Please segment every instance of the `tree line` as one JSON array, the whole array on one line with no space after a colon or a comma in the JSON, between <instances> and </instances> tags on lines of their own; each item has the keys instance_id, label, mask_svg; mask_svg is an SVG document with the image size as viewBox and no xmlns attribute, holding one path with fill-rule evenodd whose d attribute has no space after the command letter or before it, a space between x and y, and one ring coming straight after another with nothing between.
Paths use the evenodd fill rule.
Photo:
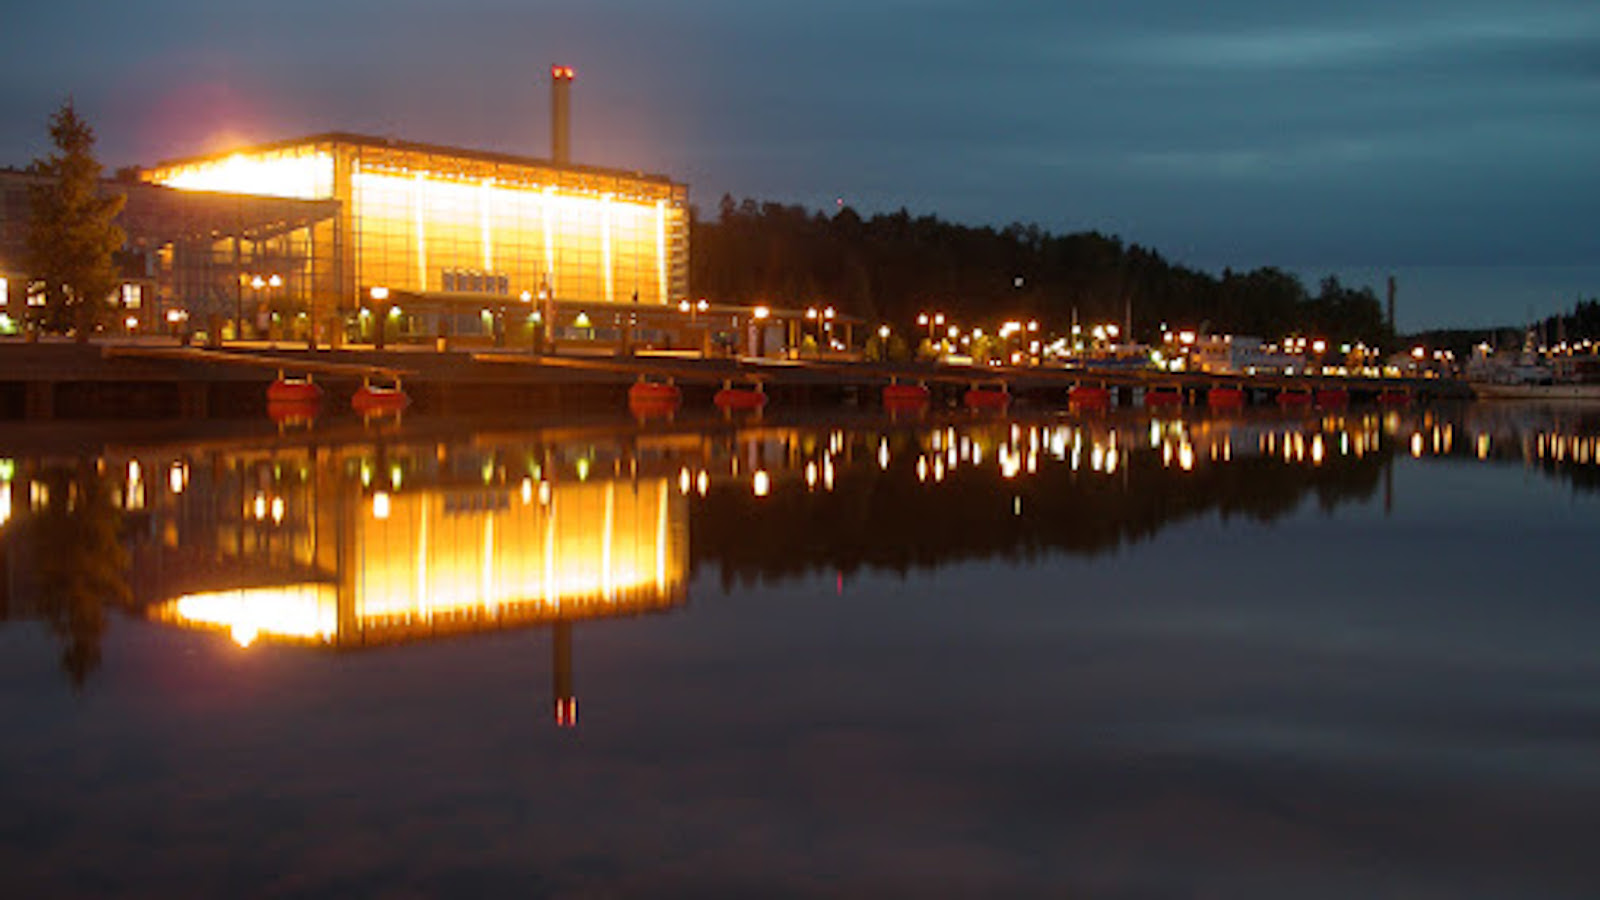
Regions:
<instances>
[{"instance_id":1,"label":"tree line","mask_svg":"<svg viewBox=\"0 0 1600 900\"><path fill-rule=\"evenodd\" d=\"M1014 224L1002 228L965 226L901 210L864 218L847 206L830 215L797 206L723 196L715 220L694 214L691 231L691 283L694 294L720 302L802 308L829 304L850 315L910 327L920 313L939 311L968 326L1006 318L1037 318L1059 332L1075 317L1080 323L1130 321L1135 339L1156 341L1161 326L1275 338L1290 334L1314 334L1332 340L1394 346L1380 300L1370 287L1349 287L1330 275L1312 293L1295 274L1273 267L1215 275L1168 261L1157 251L1094 231L1056 235L1034 225Z\"/></svg>"}]
</instances>

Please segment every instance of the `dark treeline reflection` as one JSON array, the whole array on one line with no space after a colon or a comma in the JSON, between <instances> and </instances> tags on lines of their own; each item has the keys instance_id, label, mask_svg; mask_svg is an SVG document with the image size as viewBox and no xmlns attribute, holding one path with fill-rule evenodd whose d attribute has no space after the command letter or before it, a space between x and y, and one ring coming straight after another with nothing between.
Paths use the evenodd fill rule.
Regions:
<instances>
[{"instance_id":1,"label":"dark treeline reflection","mask_svg":"<svg viewBox=\"0 0 1600 900\"><path fill-rule=\"evenodd\" d=\"M993 420L943 413L909 421L857 416L846 425L793 424L778 420L660 423L485 431L419 425L400 431L258 436L118 449L90 457L0 456L0 620L42 623L60 642L62 671L79 687L98 667L110 607L167 625L224 633L244 647L260 639L336 648L374 647L505 628L547 627L683 608L696 570L714 565L724 586L817 573L879 568L896 572L980 559L1028 560L1047 553L1102 555L1203 515L1269 522L1295 511L1391 498L1392 467L1397 457L1522 466L1590 492L1600 486L1600 415L1533 407L1480 405L1445 411L1247 412L1162 418L1131 409L1090 417L1048 412Z\"/></svg>"},{"instance_id":2,"label":"dark treeline reflection","mask_svg":"<svg viewBox=\"0 0 1600 900\"><path fill-rule=\"evenodd\" d=\"M724 585L835 569L849 574L866 566L906 573L911 569L984 558L1027 560L1054 551L1093 556L1151 537L1169 526L1207 514L1271 521L1299 508L1309 497L1323 510L1374 496L1392 450L1377 444L1374 431L1344 430L1342 419L1324 432L1322 422L1278 424L1282 432L1255 428L1182 428L1146 435L1144 428L1106 429L1085 444L1080 434L1078 467L1020 441L996 443L996 464L957 466L936 479L929 475L930 449L913 434L898 434L882 443L888 463L841 473L833 490L785 491L760 498L733 485L712 492L692 510L693 560L720 563ZM1006 472L1005 457L1014 453L1022 462L1017 472ZM1029 470L1028 453L1046 455ZM1121 434L1115 462L1106 463ZM1349 449L1364 440L1359 456Z\"/></svg>"}]
</instances>

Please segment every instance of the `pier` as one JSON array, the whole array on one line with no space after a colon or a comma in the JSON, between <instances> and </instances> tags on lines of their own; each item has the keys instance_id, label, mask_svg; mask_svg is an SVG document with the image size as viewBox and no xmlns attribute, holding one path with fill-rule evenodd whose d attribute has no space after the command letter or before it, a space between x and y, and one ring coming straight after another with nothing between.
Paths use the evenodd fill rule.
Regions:
<instances>
[{"instance_id":1,"label":"pier","mask_svg":"<svg viewBox=\"0 0 1600 900\"><path fill-rule=\"evenodd\" d=\"M1292 375L1233 375L1085 367L951 365L934 363L880 363L746 357L703 357L696 354L548 355L494 348L350 348L314 350L251 344L208 349L135 342L98 344L0 343L0 420L117 418L221 418L254 415L265 410L267 385L282 375L315 377L334 402L345 402L368 381L403 382L419 410L454 412L623 408L629 386L641 380L671 382L681 387L684 404L707 404L721 387L759 388L778 405L878 404L884 386L903 383L926 387L931 404L956 406L975 385L1005 391L1022 403L1066 407L1069 391L1078 386L1101 388L1121 406L1142 402L1145 392L1177 393L1183 405L1204 405L1211 387L1239 388L1244 402L1268 402L1282 392L1341 392L1350 403L1370 402L1386 392L1401 392L1418 402L1471 397L1464 384L1451 380Z\"/></svg>"}]
</instances>

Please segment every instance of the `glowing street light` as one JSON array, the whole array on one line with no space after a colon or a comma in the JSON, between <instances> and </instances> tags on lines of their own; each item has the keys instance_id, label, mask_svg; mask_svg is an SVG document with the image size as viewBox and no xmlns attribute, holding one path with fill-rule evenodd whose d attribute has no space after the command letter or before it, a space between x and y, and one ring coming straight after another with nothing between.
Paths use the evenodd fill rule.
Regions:
<instances>
[{"instance_id":1,"label":"glowing street light","mask_svg":"<svg viewBox=\"0 0 1600 900\"><path fill-rule=\"evenodd\" d=\"M386 316L378 315L374 324L374 347L379 350L384 349L387 326ZM381 311L382 307L386 305L390 295L389 289L385 286L374 286L369 290L369 295L374 304Z\"/></svg>"}]
</instances>

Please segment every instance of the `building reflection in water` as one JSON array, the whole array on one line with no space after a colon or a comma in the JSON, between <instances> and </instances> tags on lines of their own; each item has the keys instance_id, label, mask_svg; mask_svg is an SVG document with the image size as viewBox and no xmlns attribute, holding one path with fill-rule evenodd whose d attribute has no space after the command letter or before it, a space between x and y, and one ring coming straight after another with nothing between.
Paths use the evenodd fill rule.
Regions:
<instances>
[{"instance_id":1,"label":"building reflection in water","mask_svg":"<svg viewBox=\"0 0 1600 900\"><path fill-rule=\"evenodd\" d=\"M572 625L580 621L672 609L685 601L688 560L687 499L662 475L597 473L593 456L530 458L493 448L441 446L278 447L192 454L165 463L165 490L152 500L139 460L127 461L126 508L143 512L147 528L135 545L131 579L135 605L154 621L225 632L242 647L264 639L344 648L383 645L464 633L547 625L553 628L554 704L558 724L575 725L577 705L572 690Z\"/></svg>"},{"instance_id":2,"label":"building reflection in water","mask_svg":"<svg viewBox=\"0 0 1600 900\"><path fill-rule=\"evenodd\" d=\"M1292 512L1308 495L1327 507L1368 497L1381 485L1388 505L1395 455L1519 463L1585 487L1600 486L1600 419L1476 405L1462 411L1344 411L1323 415L1242 414L1159 417L1137 414L857 422L845 428L761 423L543 430L440 438L303 435L108 451L93 459L0 458L0 618L42 619L63 635L63 665L78 684L97 663L104 604L121 605L158 622L225 633L242 646L266 640L335 648L382 646L472 632L547 626L552 630L554 716L562 726L576 723L572 627L583 621L671 610L686 604L689 578L702 565L718 569L724 581L876 566L894 570L1036 551L1100 554L1195 515L1214 512L1270 519Z\"/></svg>"}]
</instances>

